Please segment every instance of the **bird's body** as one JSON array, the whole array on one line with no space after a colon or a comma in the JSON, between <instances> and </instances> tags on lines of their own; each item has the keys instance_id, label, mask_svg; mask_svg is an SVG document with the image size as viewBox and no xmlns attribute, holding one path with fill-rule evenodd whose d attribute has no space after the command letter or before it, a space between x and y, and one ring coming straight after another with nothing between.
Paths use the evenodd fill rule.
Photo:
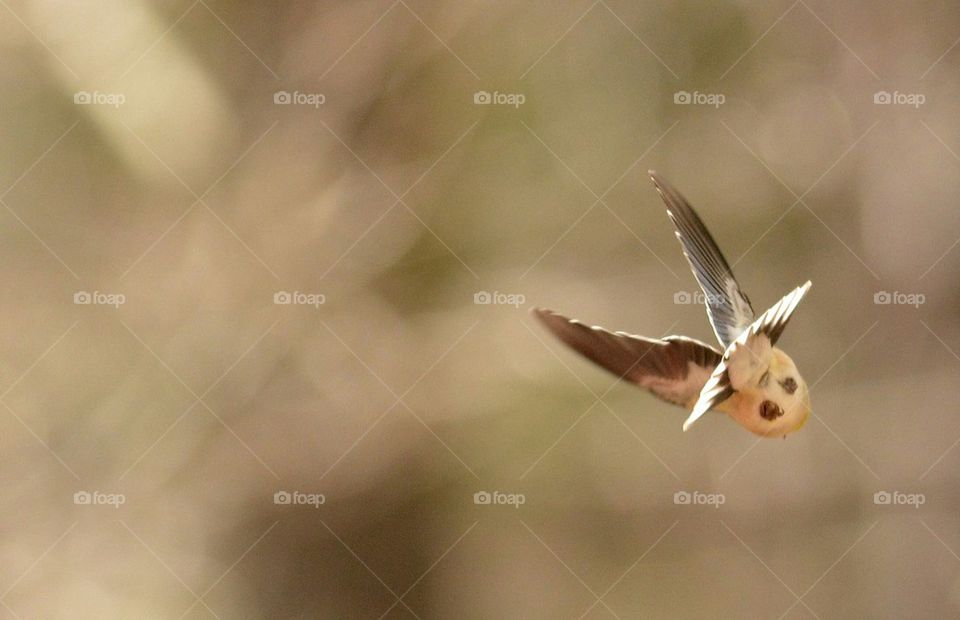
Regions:
<instances>
[{"instance_id":1,"label":"bird's body","mask_svg":"<svg viewBox=\"0 0 960 620\"><path fill-rule=\"evenodd\" d=\"M741 290L728 264L706 228L686 200L659 176L651 171L651 176L667 207L685 254L705 296L708 316L723 350L685 336L670 336L660 339L611 332L599 327L590 327L547 310L537 309L534 314L562 341L607 370L650 391L663 399L692 411L683 426L685 431L709 409L725 413L751 432L766 437L784 436L801 428L810 414L809 390L791 358L775 345L791 315L809 288L810 282L796 288L757 318L749 300Z\"/></svg>"},{"instance_id":2,"label":"bird's body","mask_svg":"<svg viewBox=\"0 0 960 620\"><path fill-rule=\"evenodd\" d=\"M732 385L741 385L728 399L713 408L728 414L740 424L755 434L776 437L782 436L800 429L807 420L810 412L809 402L806 387L799 393L789 394L784 386L785 378L799 377L799 373L790 357L777 347L770 346L767 338L758 339L770 348L770 356L769 375L764 383L763 376L751 375L743 384L730 378ZM781 406L782 415L777 416L775 409L764 415L764 402L787 402L786 406ZM755 415L759 411L761 415Z\"/></svg>"}]
</instances>

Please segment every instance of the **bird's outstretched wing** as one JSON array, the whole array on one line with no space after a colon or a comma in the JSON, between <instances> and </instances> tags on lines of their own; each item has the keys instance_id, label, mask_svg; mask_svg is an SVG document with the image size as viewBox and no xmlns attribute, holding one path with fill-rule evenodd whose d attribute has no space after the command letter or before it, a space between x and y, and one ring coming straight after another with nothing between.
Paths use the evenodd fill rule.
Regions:
<instances>
[{"instance_id":1,"label":"bird's outstretched wing","mask_svg":"<svg viewBox=\"0 0 960 620\"><path fill-rule=\"evenodd\" d=\"M704 294L708 317L719 341L725 349L754 321L754 312L748 298L741 290L730 267L711 235L690 204L662 177L652 170L648 172L667 207L668 213L676 228L676 236L680 241L685 255Z\"/></svg>"},{"instance_id":2,"label":"bird's outstretched wing","mask_svg":"<svg viewBox=\"0 0 960 620\"><path fill-rule=\"evenodd\" d=\"M732 363L741 363L748 365L769 366L770 347L778 340L791 316L810 287L812 282L808 281L789 293L760 316L727 347L722 359L706 382L692 411L683 426L684 432L707 411L728 398L741 387L731 380L729 368ZM761 338L767 340L769 344L756 341ZM764 351L761 355L757 356L756 350Z\"/></svg>"},{"instance_id":3,"label":"bird's outstretched wing","mask_svg":"<svg viewBox=\"0 0 960 620\"><path fill-rule=\"evenodd\" d=\"M668 402L689 407L696 398L713 370L722 360L721 353L705 343L681 336L669 336L662 339L645 338L620 332L612 333L600 327L591 327L548 310L537 308L534 313L541 322L563 342L603 368L620 377L646 389Z\"/></svg>"}]
</instances>

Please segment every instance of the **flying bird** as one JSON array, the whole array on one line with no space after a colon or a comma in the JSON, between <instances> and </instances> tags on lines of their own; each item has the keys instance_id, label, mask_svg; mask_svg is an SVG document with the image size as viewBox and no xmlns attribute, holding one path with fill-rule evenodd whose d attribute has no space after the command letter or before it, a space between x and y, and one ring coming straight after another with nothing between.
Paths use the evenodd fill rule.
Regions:
<instances>
[{"instance_id":1,"label":"flying bird","mask_svg":"<svg viewBox=\"0 0 960 620\"><path fill-rule=\"evenodd\" d=\"M649 171L651 178L666 206L684 253L703 292L708 317L723 351L693 338L675 335L659 338L651 338L589 326L546 309L538 308L532 311L548 329L567 345L608 371L649 391L658 397L691 411L683 425L685 432L709 410L725 413L748 430L763 437L784 436L801 428L810 414L809 390L791 358L775 345L791 316L811 286L810 280L793 290L758 317L713 238L690 204L656 172Z\"/></svg>"}]
</instances>

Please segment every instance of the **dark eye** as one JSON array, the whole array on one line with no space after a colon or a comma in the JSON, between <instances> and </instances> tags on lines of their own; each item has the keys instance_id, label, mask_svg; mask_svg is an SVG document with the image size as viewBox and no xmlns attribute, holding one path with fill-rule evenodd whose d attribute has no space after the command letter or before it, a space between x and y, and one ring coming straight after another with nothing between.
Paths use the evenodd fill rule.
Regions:
<instances>
[{"instance_id":1,"label":"dark eye","mask_svg":"<svg viewBox=\"0 0 960 620\"><path fill-rule=\"evenodd\" d=\"M789 377L782 381L781 385L786 392L791 395L794 394L798 386L796 382L793 377Z\"/></svg>"},{"instance_id":2,"label":"dark eye","mask_svg":"<svg viewBox=\"0 0 960 620\"><path fill-rule=\"evenodd\" d=\"M784 410L771 400L764 400L760 407L760 416L766 420L772 421L779 417L784 415Z\"/></svg>"}]
</instances>

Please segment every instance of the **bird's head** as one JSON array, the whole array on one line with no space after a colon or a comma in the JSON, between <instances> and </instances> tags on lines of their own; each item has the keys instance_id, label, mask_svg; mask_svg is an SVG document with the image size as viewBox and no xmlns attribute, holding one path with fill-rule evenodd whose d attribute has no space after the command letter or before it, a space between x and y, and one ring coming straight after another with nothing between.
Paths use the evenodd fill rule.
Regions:
<instances>
[{"instance_id":1,"label":"bird's head","mask_svg":"<svg viewBox=\"0 0 960 620\"><path fill-rule=\"evenodd\" d=\"M768 370L760 377L759 384L762 396L756 414L768 422L766 434L773 436L785 435L800 429L807 420L811 412L808 386L800 374L791 358L781 350L775 347L772 350L771 361Z\"/></svg>"}]
</instances>

